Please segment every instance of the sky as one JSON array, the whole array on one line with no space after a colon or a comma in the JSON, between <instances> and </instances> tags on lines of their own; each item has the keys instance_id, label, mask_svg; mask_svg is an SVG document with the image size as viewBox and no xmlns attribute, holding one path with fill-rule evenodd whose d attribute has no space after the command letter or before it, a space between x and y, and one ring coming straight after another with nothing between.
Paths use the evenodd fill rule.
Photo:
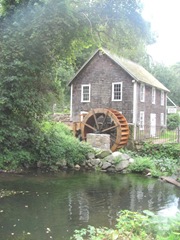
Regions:
<instances>
[{"instance_id":1,"label":"sky","mask_svg":"<svg viewBox=\"0 0 180 240\"><path fill-rule=\"evenodd\" d=\"M151 22L151 26L153 31L155 31L158 37L156 43L148 47L148 52L152 57L156 61L168 65L172 65L176 63L176 62L180 62L180 0L142 0L144 5L143 17L147 20Z\"/></svg>"}]
</instances>

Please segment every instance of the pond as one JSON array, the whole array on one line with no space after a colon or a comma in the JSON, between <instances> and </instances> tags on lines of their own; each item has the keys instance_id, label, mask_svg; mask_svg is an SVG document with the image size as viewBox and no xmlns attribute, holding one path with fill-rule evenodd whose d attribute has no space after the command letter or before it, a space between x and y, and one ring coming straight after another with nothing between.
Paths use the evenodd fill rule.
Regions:
<instances>
[{"instance_id":1,"label":"pond","mask_svg":"<svg viewBox=\"0 0 180 240\"><path fill-rule=\"evenodd\" d=\"M60 173L39 173L17 174L0 174L0 239L5 240L22 240L26 239L33 240L41 240L54 239L56 240L69 239L75 229L80 229L89 225L100 227L101 226L113 227L116 222L117 215L120 210L128 209L128 210L141 212L147 209L156 213L164 215L175 215L180 209L180 192L178 188L170 184L154 179L139 175L109 174L98 172L62 172Z\"/></svg>"}]
</instances>

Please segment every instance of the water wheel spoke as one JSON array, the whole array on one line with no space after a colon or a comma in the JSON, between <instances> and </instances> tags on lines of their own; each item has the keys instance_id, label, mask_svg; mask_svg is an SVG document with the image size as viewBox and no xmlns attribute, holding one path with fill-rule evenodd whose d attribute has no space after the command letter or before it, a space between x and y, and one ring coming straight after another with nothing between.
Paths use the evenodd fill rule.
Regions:
<instances>
[{"instance_id":1,"label":"water wheel spoke","mask_svg":"<svg viewBox=\"0 0 180 240\"><path fill-rule=\"evenodd\" d=\"M84 123L84 125L96 132L97 129L90 125L86 123Z\"/></svg>"},{"instance_id":2,"label":"water wheel spoke","mask_svg":"<svg viewBox=\"0 0 180 240\"><path fill-rule=\"evenodd\" d=\"M106 120L108 116L108 112L106 113L101 126L100 129L101 132L103 128L105 123L106 123Z\"/></svg>"},{"instance_id":3,"label":"water wheel spoke","mask_svg":"<svg viewBox=\"0 0 180 240\"><path fill-rule=\"evenodd\" d=\"M117 138L116 133L111 132L110 135L110 140L114 142L116 141L116 136Z\"/></svg>"},{"instance_id":4,"label":"water wheel spoke","mask_svg":"<svg viewBox=\"0 0 180 240\"><path fill-rule=\"evenodd\" d=\"M97 120L96 115L93 109L93 114L95 122L96 128L96 130L99 130L99 126Z\"/></svg>"},{"instance_id":5,"label":"water wheel spoke","mask_svg":"<svg viewBox=\"0 0 180 240\"><path fill-rule=\"evenodd\" d=\"M110 144L111 146L115 143L116 139L117 138L114 138L110 137Z\"/></svg>"},{"instance_id":6,"label":"water wheel spoke","mask_svg":"<svg viewBox=\"0 0 180 240\"><path fill-rule=\"evenodd\" d=\"M120 125L115 125L113 126L112 126L101 131L101 133L109 131L118 127Z\"/></svg>"},{"instance_id":7,"label":"water wheel spoke","mask_svg":"<svg viewBox=\"0 0 180 240\"><path fill-rule=\"evenodd\" d=\"M116 139L116 135L112 133L110 133L110 137Z\"/></svg>"}]
</instances>

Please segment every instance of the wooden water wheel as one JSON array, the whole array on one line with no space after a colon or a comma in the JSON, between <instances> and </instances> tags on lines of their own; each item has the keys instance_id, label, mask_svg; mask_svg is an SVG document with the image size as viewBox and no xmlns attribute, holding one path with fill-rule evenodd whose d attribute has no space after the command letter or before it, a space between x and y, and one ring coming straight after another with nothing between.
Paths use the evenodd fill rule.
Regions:
<instances>
[{"instance_id":1,"label":"wooden water wheel","mask_svg":"<svg viewBox=\"0 0 180 240\"><path fill-rule=\"evenodd\" d=\"M129 133L129 129L128 124L125 118L121 113L116 110L112 109L96 108L97 109L92 109L84 118L82 122L81 129L82 140L86 140L86 135L89 133L105 134L109 134L110 136L110 140L111 150L114 151L126 145L128 141Z\"/></svg>"}]
</instances>

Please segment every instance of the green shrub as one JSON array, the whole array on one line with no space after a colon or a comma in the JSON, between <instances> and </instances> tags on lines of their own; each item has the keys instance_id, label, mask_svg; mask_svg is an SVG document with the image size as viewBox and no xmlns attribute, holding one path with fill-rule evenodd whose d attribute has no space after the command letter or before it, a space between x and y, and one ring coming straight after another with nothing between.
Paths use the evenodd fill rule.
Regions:
<instances>
[{"instance_id":1,"label":"green shrub","mask_svg":"<svg viewBox=\"0 0 180 240\"><path fill-rule=\"evenodd\" d=\"M166 172L170 175L174 173L176 171L177 165L177 161L173 160L174 159L165 158L163 159L155 159L154 162L157 169L162 172Z\"/></svg>"},{"instance_id":2,"label":"green shrub","mask_svg":"<svg viewBox=\"0 0 180 240\"><path fill-rule=\"evenodd\" d=\"M8 151L8 150L2 155L0 155L0 167L1 169L10 170L16 170L20 167L22 167L33 166L35 161L35 160L31 153L25 150Z\"/></svg>"},{"instance_id":3,"label":"green shrub","mask_svg":"<svg viewBox=\"0 0 180 240\"><path fill-rule=\"evenodd\" d=\"M1 151L0 158L0 169L12 170L16 170L22 167L33 167L37 166L37 162L41 161L46 167L54 165L58 162L59 163L66 161L67 164L71 165L83 162L86 158L88 152L93 150L86 142L81 142L73 136L72 132L69 127L62 123L44 122L38 126L36 133L32 132L28 134L27 141L24 142L22 146L13 146L11 150L7 148L4 149L3 154Z\"/></svg>"},{"instance_id":4,"label":"green shrub","mask_svg":"<svg viewBox=\"0 0 180 240\"><path fill-rule=\"evenodd\" d=\"M70 130L65 124L59 123L50 123L48 122L43 124L42 129L44 133L41 137L36 138L35 141L36 150L36 154L39 160L45 163L50 166L54 164L58 161L67 161L68 164L71 164L82 163L86 158L87 153L92 150L90 146L87 143L81 142L73 136L71 131Z\"/></svg>"},{"instance_id":5,"label":"green shrub","mask_svg":"<svg viewBox=\"0 0 180 240\"><path fill-rule=\"evenodd\" d=\"M142 148L138 150L138 154L141 156L150 156L154 158L160 159L161 158L165 158L180 159L180 144L153 144L145 143L142 147Z\"/></svg>"},{"instance_id":6,"label":"green shrub","mask_svg":"<svg viewBox=\"0 0 180 240\"><path fill-rule=\"evenodd\" d=\"M148 169L153 169L155 167L153 162L151 158L145 157L138 157L136 158L134 163L130 164L128 169L133 172L141 173Z\"/></svg>"},{"instance_id":7,"label":"green shrub","mask_svg":"<svg viewBox=\"0 0 180 240\"><path fill-rule=\"evenodd\" d=\"M169 114L167 117L167 128L170 130L175 130L179 125L180 127L180 115L177 113L173 113L175 114Z\"/></svg>"}]
</instances>

